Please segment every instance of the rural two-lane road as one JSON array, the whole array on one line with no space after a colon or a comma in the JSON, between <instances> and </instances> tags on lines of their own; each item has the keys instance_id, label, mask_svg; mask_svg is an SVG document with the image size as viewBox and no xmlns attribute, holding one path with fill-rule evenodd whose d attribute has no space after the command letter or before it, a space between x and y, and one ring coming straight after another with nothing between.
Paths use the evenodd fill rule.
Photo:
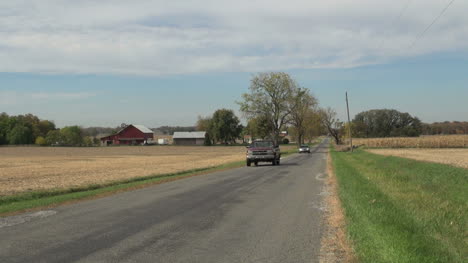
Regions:
<instances>
[{"instance_id":1,"label":"rural two-lane road","mask_svg":"<svg viewBox=\"0 0 468 263\"><path fill-rule=\"evenodd\" d=\"M327 141L311 149L313 154L292 155L282 160L281 166L262 165L258 167L246 167L189 178L103 198L55 208L50 210L6 218L0 218L0 262L200 262L276 262L280 263L297 262L318 262L322 229L322 187L326 172Z\"/></svg>"}]
</instances>

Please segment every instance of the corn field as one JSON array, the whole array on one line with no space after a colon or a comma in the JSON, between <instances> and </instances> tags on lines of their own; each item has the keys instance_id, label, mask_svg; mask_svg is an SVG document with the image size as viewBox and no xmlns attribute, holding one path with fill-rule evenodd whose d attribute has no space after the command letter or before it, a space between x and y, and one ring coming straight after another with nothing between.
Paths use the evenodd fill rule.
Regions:
<instances>
[{"instance_id":1,"label":"corn field","mask_svg":"<svg viewBox=\"0 0 468 263\"><path fill-rule=\"evenodd\" d=\"M468 147L468 135L435 135L433 136L409 137L400 137L378 138L353 138L353 145L370 147L381 148L464 148Z\"/></svg>"}]
</instances>

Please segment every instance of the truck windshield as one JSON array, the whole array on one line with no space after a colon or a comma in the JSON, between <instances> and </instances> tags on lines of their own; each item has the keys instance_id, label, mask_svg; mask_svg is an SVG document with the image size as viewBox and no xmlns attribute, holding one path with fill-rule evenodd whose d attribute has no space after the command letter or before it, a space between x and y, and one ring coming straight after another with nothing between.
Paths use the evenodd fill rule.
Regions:
<instances>
[{"instance_id":1,"label":"truck windshield","mask_svg":"<svg viewBox=\"0 0 468 263\"><path fill-rule=\"evenodd\" d=\"M260 142L255 142L251 145L255 148L268 147L273 147L273 143L272 142L262 141Z\"/></svg>"}]
</instances>

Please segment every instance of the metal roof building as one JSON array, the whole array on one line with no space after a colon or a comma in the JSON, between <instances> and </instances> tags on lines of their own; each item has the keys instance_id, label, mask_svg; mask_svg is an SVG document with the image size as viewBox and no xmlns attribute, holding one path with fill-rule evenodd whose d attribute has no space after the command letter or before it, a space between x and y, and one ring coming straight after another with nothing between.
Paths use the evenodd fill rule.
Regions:
<instances>
[{"instance_id":1,"label":"metal roof building","mask_svg":"<svg viewBox=\"0 0 468 263\"><path fill-rule=\"evenodd\" d=\"M178 145L204 145L204 144L206 133L205 131L199 131L197 132L175 132L173 136L173 144Z\"/></svg>"}]
</instances>

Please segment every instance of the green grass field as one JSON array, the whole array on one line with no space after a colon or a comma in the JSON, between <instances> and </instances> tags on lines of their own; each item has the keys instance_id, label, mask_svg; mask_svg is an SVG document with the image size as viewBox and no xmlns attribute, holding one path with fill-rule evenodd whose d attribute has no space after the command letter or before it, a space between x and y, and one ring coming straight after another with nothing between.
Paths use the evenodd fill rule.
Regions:
<instances>
[{"instance_id":1,"label":"green grass field","mask_svg":"<svg viewBox=\"0 0 468 263\"><path fill-rule=\"evenodd\" d=\"M376 155L360 150L353 153L332 151L333 164L339 185L339 193L345 213L348 234L360 262L468 262L468 170L440 164L428 163L401 158Z\"/></svg>"}]
</instances>

